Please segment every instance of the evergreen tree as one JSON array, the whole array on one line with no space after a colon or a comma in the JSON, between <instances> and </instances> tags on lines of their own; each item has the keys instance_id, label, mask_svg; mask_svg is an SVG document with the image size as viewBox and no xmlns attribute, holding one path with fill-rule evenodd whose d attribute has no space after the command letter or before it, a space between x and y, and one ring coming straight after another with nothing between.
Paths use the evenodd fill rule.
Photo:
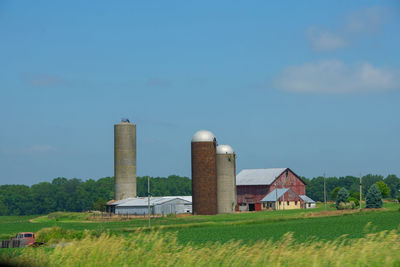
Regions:
<instances>
[{"instance_id":1,"label":"evergreen tree","mask_svg":"<svg viewBox=\"0 0 400 267\"><path fill-rule=\"evenodd\" d=\"M341 188L338 193L337 195L336 204L336 208L339 209L340 209L340 203L346 203L347 199L349 198L349 194L347 190L345 188Z\"/></svg>"},{"instance_id":2,"label":"evergreen tree","mask_svg":"<svg viewBox=\"0 0 400 267\"><path fill-rule=\"evenodd\" d=\"M371 186L366 196L366 208L381 208L383 204L382 200L382 196L380 191L377 185L375 184Z\"/></svg>"}]
</instances>

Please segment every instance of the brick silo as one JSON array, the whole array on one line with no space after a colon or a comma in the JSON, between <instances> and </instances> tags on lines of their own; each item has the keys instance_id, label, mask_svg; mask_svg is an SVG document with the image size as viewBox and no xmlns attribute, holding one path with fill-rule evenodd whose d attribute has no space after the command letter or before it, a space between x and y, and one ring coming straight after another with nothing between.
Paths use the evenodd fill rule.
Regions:
<instances>
[{"instance_id":1,"label":"brick silo","mask_svg":"<svg viewBox=\"0 0 400 267\"><path fill-rule=\"evenodd\" d=\"M217 176L216 153L216 138L212 132L205 130L200 130L193 135L191 143L192 176L192 192L193 214L196 215L210 215L217 214Z\"/></svg>"},{"instance_id":2,"label":"brick silo","mask_svg":"<svg viewBox=\"0 0 400 267\"><path fill-rule=\"evenodd\" d=\"M227 145L218 145L216 150L217 172L217 199L218 213L235 213L236 203L237 205L236 194L236 159L234 151L231 146Z\"/></svg>"}]
</instances>

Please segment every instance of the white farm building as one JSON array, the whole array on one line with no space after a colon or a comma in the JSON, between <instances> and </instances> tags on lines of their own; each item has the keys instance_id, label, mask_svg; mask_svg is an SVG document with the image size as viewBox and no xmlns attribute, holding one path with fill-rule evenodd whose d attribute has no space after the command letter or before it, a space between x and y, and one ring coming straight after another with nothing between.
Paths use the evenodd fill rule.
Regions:
<instances>
[{"instance_id":1,"label":"white farm building","mask_svg":"<svg viewBox=\"0 0 400 267\"><path fill-rule=\"evenodd\" d=\"M158 215L177 214L186 214L184 213L192 214L192 196L166 196L164 197L150 197L150 213ZM148 214L148 197L138 197L136 198L129 198L113 202L107 203L107 211L117 214L124 215L141 215Z\"/></svg>"}]
</instances>

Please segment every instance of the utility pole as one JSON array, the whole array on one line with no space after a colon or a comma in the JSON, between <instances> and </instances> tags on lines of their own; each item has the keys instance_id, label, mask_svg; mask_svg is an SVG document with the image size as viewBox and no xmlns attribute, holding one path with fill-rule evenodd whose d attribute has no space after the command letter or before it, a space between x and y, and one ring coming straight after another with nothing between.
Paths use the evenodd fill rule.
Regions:
<instances>
[{"instance_id":1,"label":"utility pole","mask_svg":"<svg viewBox=\"0 0 400 267\"><path fill-rule=\"evenodd\" d=\"M324 171L324 177L323 175L324 179L324 206L326 212L327 209L327 205L326 190L326 175Z\"/></svg>"},{"instance_id":2,"label":"utility pole","mask_svg":"<svg viewBox=\"0 0 400 267\"><path fill-rule=\"evenodd\" d=\"M275 205L275 210L277 210L277 201L278 203L277 194L277 188L278 190L277 186L277 182L275 180L275 190L276 194Z\"/></svg>"},{"instance_id":3,"label":"utility pole","mask_svg":"<svg viewBox=\"0 0 400 267\"><path fill-rule=\"evenodd\" d=\"M359 208L360 212L362 209L362 175L360 172L360 195Z\"/></svg>"},{"instance_id":4,"label":"utility pole","mask_svg":"<svg viewBox=\"0 0 400 267\"><path fill-rule=\"evenodd\" d=\"M148 225L149 229L151 227L150 214L150 176L148 176Z\"/></svg>"}]
</instances>

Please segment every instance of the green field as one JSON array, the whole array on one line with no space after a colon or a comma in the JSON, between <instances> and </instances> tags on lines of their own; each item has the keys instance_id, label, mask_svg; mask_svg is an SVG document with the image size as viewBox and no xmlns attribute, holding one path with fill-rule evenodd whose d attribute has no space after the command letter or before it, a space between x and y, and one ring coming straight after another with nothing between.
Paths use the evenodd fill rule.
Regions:
<instances>
[{"instance_id":1,"label":"green field","mask_svg":"<svg viewBox=\"0 0 400 267\"><path fill-rule=\"evenodd\" d=\"M230 240L241 240L247 242L252 242L258 240L279 240L286 232L292 232L295 240L303 242L311 238L326 240L332 240L346 234L350 238L358 238L364 236L366 232L365 226L369 225L368 232L398 229L400 222L400 212L396 203L385 203L385 209L378 211L367 211L338 214L330 207L328 213L321 213L323 209L322 205L312 210L295 210L233 214L227 215L205 216L189 216L180 218L168 217L152 219L152 225L154 229L167 233L177 233L178 242L183 243L192 242L198 244L208 242L226 242ZM78 231L91 230L99 234L106 231L119 235L146 229L147 220L141 219L136 219L128 221L100 222L91 222L89 214L81 213L58 213L47 216L4 216L0 217L0 237L4 238L13 235L21 231L28 231L37 232L41 229L55 226L68 230Z\"/></svg>"}]
</instances>

